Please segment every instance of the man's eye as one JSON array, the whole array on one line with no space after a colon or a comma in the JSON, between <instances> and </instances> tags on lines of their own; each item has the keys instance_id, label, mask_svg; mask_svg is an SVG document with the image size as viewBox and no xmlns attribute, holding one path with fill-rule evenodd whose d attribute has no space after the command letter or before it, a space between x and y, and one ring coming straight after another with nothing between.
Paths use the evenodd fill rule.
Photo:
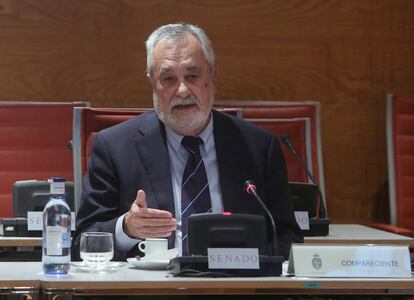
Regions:
<instances>
[{"instance_id":1,"label":"man's eye","mask_svg":"<svg viewBox=\"0 0 414 300\"><path fill-rule=\"evenodd\" d=\"M165 83L169 83L173 82L174 78L175 77L169 77L171 76L167 77L164 77L160 80L163 80L161 81Z\"/></svg>"},{"instance_id":2,"label":"man's eye","mask_svg":"<svg viewBox=\"0 0 414 300\"><path fill-rule=\"evenodd\" d=\"M196 74L192 74L187 76L187 80L191 82L195 81L200 77Z\"/></svg>"}]
</instances>

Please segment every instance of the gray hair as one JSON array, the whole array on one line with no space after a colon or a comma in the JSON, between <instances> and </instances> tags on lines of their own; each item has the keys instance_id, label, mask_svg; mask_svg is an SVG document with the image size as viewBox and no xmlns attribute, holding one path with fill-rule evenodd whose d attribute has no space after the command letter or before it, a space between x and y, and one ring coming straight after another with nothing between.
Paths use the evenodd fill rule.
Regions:
<instances>
[{"instance_id":1,"label":"gray hair","mask_svg":"<svg viewBox=\"0 0 414 300\"><path fill-rule=\"evenodd\" d=\"M210 67L213 68L215 59L215 56L211 41L203 29L195 25L190 24L186 23L178 23L174 24L170 24L164 25L155 30L148 38L146 42L147 60L147 72L149 75L153 64L153 51L156 45L161 41L165 41L177 43L183 40L187 34L190 34L196 38L197 38L201 45L202 50L207 61Z\"/></svg>"}]
</instances>

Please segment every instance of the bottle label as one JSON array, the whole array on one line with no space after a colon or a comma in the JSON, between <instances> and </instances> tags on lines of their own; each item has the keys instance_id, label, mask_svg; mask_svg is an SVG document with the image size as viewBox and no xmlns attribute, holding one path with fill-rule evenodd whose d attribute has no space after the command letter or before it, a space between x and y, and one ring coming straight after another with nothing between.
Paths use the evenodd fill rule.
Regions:
<instances>
[{"instance_id":1,"label":"bottle label","mask_svg":"<svg viewBox=\"0 0 414 300\"><path fill-rule=\"evenodd\" d=\"M47 232L46 255L62 255L63 253L62 249L63 245L63 236L64 230L65 229L60 226L47 226Z\"/></svg>"},{"instance_id":2,"label":"bottle label","mask_svg":"<svg viewBox=\"0 0 414 300\"><path fill-rule=\"evenodd\" d=\"M65 182L51 182L50 185L50 191L52 195L61 195L65 194Z\"/></svg>"},{"instance_id":3,"label":"bottle label","mask_svg":"<svg viewBox=\"0 0 414 300\"><path fill-rule=\"evenodd\" d=\"M71 246L71 233L66 231L67 232L63 232L63 245L62 243L63 248L70 248Z\"/></svg>"}]
</instances>

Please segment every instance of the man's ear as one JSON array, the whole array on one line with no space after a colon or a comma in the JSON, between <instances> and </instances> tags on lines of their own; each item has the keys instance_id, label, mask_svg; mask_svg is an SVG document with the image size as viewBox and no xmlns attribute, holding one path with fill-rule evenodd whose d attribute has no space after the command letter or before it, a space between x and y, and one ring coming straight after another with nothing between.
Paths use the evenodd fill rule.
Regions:
<instances>
[{"instance_id":1,"label":"man's ear","mask_svg":"<svg viewBox=\"0 0 414 300\"><path fill-rule=\"evenodd\" d=\"M150 85L153 90L155 86L150 74L148 73L146 74L148 82Z\"/></svg>"}]
</instances>

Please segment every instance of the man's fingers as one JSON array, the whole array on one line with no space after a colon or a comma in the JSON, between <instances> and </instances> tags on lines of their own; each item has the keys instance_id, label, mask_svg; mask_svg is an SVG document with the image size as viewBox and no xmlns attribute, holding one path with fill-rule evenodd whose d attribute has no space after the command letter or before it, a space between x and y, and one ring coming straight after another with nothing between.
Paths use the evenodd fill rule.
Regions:
<instances>
[{"instance_id":1,"label":"man's fingers","mask_svg":"<svg viewBox=\"0 0 414 300\"><path fill-rule=\"evenodd\" d=\"M146 199L146 195L143 190L139 190L129 212L126 215L124 219L124 230L126 234L132 237L146 238L151 237L166 237L170 236L172 232L176 230L177 224L176 220L173 217L172 213L160 209L148 208Z\"/></svg>"},{"instance_id":2,"label":"man's fingers","mask_svg":"<svg viewBox=\"0 0 414 300\"><path fill-rule=\"evenodd\" d=\"M161 210L157 209L147 208L149 209L141 209L139 213L141 218L145 218L164 219L170 219L172 218L172 214L168 211Z\"/></svg>"},{"instance_id":3,"label":"man's fingers","mask_svg":"<svg viewBox=\"0 0 414 300\"><path fill-rule=\"evenodd\" d=\"M147 227L169 227L173 229L174 231L176 228L176 220L173 218L168 218L170 219L164 218L140 218L136 220L136 224L137 226L142 228Z\"/></svg>"},{"instance_id":4,"label":"man's fingers","mask_svg":"<svg viewBox=\"0 0 414 300\"><path fill-rule=\"evenodd\" d=\"M143 190L139 190L137 193L136 199L135 199L134 203L140 208L147 208L146 195L144 191Z\"/></svg>"},{"instance_id":5,"label":"man's fingers","mask_svg":"<svg viewBox=\"0 0 414 300\"><path fill-rule=\"evenodd\" d=\"M168 232L170 233L174 231L175 231L175 227L165 226L161 226L163 227L143 227L139 229L140 234L143 235L143 234L146 235L159 236L160 234L164 234Z\"/></svg>"},{"instance_id":6,"label":"man's fingers","mask_svg":"<svg viewBox=\"0 0 414 300\"><path fill-rule=\"evenodd\" d=\"M156 209L149 209L147 208L146 195L144 191L140 189L137 193L136 199L135 199L134 203L139 209L138 208L139 217L148 218L172 218L172 214L170 212Z\"/></svg>"},{"instance_id":7,"label":"man's fingers","mask_svg":"<svg viewBox=\"0 0 414 300\"><path fill-rule=\"evenodd\" d=\"M167 232L163 232L157 233L155 236L153 232L149 233L142 233L140 234L140 238L144 239L149 238L157 238L168 237L173 233L170 231L165 231Z\"/></svg>"},{"instance_id":8,"label":"man's fingers","mask_svg":"<svg viewBox=\"0 0 414 300\"><path fill-rule=\"evenodd\" d=\"M171 233L175 231L177 227L177 223L175 218L151 218L137 217L132 219L130 224L132 225L130 233L134 236L141 238L156 237L168 237Z\"/></svg>"}]
</instances>

